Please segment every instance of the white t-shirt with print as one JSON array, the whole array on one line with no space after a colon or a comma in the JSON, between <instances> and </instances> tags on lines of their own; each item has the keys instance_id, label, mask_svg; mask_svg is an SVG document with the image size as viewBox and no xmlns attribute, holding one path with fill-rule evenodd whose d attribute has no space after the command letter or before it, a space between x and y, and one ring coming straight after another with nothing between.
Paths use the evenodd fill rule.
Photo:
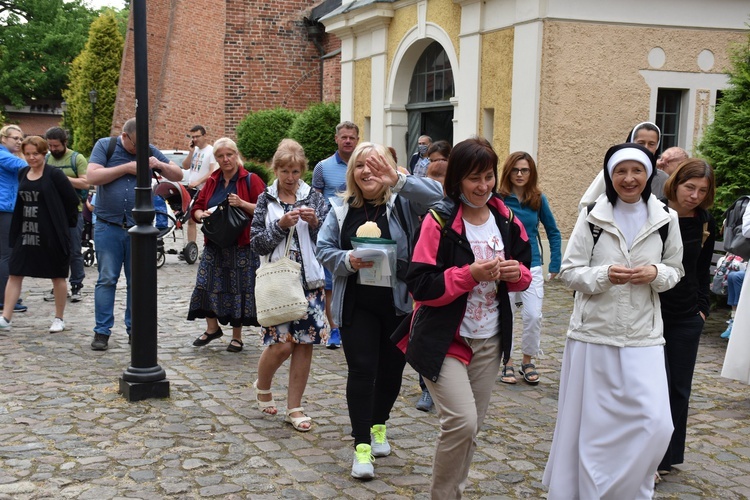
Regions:
<instances>
[{"instance_id":1,"label":"white t-shirt with print","mask_svg":"<svg viewBox=\"0 0 750 500\"><path fill-rule=\"evenodd\" d=\"M498 331L499 312L497 300L497 285L495 281L481 282L472 289L469 293L464 319L460 328L460 335L467 338L482 339L493 337ZM490 259L497 255L504 257L504 246L501 234L491 214L485 223L479 226L473 225L463 220L467 239L470 244L476 260L485 260ZM495 241L495 251L490 246L489 241Z\"/></svg>"},{"instance_id":2,"label":"white t-shirt with print","mask_svg":"<svg viewBox=\"0 0 750 500\"><path fill-rule=\"evenodd\" d=\"M208 145L202 149L195 149L191 162L188 178L188 184L207 175L210 171L210 166L212 163L216 163L213 153L213 145ZM204 187L202 183L199 187L200 188Z\"/></svg>"}]
</instances>

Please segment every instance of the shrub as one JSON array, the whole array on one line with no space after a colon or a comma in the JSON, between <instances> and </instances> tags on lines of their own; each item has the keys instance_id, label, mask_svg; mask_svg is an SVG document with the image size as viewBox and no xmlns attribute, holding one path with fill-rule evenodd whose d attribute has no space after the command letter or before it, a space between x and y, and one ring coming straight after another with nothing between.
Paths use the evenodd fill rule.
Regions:
<instances>
[{"instance_id":1,"label":"shrub","mask_svg":"<svg viewBox=\"0 0 750 500\"><path fill-rule=\"evenodd\" d=\"M267 186L270 183L273 177L272 173L265 165L250 161L245 160L243 164L244 168L249 172L254 173L260 177Z\"/></svg>"},{"instance_id":2,"label":"shrub","mask_svg":"<svg viewBox=\"0 0 750 500\"><path fill-rule=\"evenodd\" d=\"M338 103L319 103L311 106L297 117L289 132L289 136L299 142L305 150L310 172L318 162L332 155L338 149L334 140L336 126L340 121L340 107Z\"/></svg>"},{"instance_id":3,"label":"shrub","mask_svg":"<svg viewBox=\"0 0 750 500\"><path fill-rule=\"evenodd\" d=\"M238 125L236 131L238 149L244 157L257 162L267 162L271 160L280 141L288 136L288 132L298 115L296 112L282 108L260 111L248 114Z\"/></svg>"}]
</instances>

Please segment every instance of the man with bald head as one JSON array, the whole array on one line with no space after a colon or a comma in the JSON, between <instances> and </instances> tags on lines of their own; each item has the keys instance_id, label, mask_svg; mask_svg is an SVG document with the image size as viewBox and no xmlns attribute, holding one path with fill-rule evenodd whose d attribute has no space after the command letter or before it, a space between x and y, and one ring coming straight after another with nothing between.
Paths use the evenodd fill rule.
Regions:
<instances>
[{"instance_id":1,"label":"man with bald head","mask_svg":"<svg viewBox=\"0 0 750 500\"><path fill-rule=\"evenodd\" d=\"M689 157L688 153L683 149L679 147L671 147L662 152L658 159L656 164L658 168L664 171L667 175L671 175L676 169L678 165Z\"/></svg>"}]
</instances>

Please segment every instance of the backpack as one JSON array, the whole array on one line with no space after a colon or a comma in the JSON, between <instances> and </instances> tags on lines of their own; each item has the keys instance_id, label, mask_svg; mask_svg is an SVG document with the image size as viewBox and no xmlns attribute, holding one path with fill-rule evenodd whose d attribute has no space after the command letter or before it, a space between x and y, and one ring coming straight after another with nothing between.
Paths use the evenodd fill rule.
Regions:
<instances>
[{"instance_id":1,"label":"backpack","mask_svg":"<svg viewBox=\"0 0 750 500\"><path fill-rule=\"evenodd\" d=\"M601 234L603 229L593 223L589 222L589 227L593 238L592 255L595 247ZM658 231L662 242L662 257L663 257L665 248L665 244L668 234L669 227L669 223L659 227ZM596 204L596 202L590 204L586 207L587 215L593 209ZM669 213L669 209L665 204L663 207L666 212Z\"/></svg>"},{"instance_id":2,"label":"backpack","mask_svg":"<svg viewBox=\"0 0 750 500\"><path fill-rule=\"evenodd\" d=\"M70 166L76 178L78 177L77 166L76 164L79 153L74 150L71 158L71 162ZM88 195L88 189L75 189L81 201L84 205ZM45 157L45 162L47 162L51 154L48 152ZM64 168L62 167L56 167L59 168Z\"/></svg>"},{"instance_id":3,"label":"backpack","mask_svg":"<svg viewBox=\"0 0 750 500\"><path fill-rule=\"evenodd\" d=\"M710 289L715 294L725 296L727 295L727 280L729 272L745 271L748 265L738 256L730 254L721 257L717 263Z\"/></svg>"},{"instance_id":4,"label":"backpack","mask_svg":"<svg viewBox=\"0 0 750 500\"><path fill-rule=\"evenodd\" d=\"M734 202L727 210L724 215L724 250L728 253L737 255L746 260L750 259L750 240L742 235L742 222L744 214L750 201L750 195L743 195Z\"/></svg>"}]
</instances>

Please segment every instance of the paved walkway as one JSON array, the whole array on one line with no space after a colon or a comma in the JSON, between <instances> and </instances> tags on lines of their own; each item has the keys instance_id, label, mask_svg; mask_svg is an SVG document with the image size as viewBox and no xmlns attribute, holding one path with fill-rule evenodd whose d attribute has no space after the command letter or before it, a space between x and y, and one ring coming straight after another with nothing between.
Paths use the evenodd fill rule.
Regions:
<instances>
[{"instance_id":1,"label":"paved walkway","mask_svg":"<svg viewBox=\"0 0 750 500\"><path fill-rule=\"evenodd\" d=\"M388 426L393 455L376 460L376 480L362 483L349 477L352 447L344 394L346 369L342 350L316 349L304 406L314 421L313 431L302 435L283 422L287 367L283 366L273 386L281 414L265 418L257 411L251 386L261 350L256 331L246 333L245 351L237 354L226 352L227 336L202 348L192 348L192 340L203 331L204 324L184 320L196 268L169 256L167 263L159 272L159 363L167 372L171 388L171 398L129 403L118 394L118 379L129 364L130 355L122 321L124 292L118 292L118 320L107 352L91 352L94 269L88 269L83 303L67 305L66 320L69 329L61 334L47 334L54 307L41 299L50 282L27 279L25 300L30 312L13 317L13 332L0 336L2 383L0 398L0 499L70 498L103 500L118 498L287 498L426 499L437 427L435 413L426 414L413 409L419 392L415 373L407 367L402 391ZM556 282L547 288L542 356L539 364L543 382L538 386L497 384L473 464L466 498L545 498L541 482L555 421L558 375L566 327L571 307L571 294ZM750 388L719 378L726 342L719 338L728 312L716 312L703 338L696 371L686 462L657 487L657 498L750 498ZM633 366L634 370L650 370L649 366Z\"/></svg>"}]
</instances>

